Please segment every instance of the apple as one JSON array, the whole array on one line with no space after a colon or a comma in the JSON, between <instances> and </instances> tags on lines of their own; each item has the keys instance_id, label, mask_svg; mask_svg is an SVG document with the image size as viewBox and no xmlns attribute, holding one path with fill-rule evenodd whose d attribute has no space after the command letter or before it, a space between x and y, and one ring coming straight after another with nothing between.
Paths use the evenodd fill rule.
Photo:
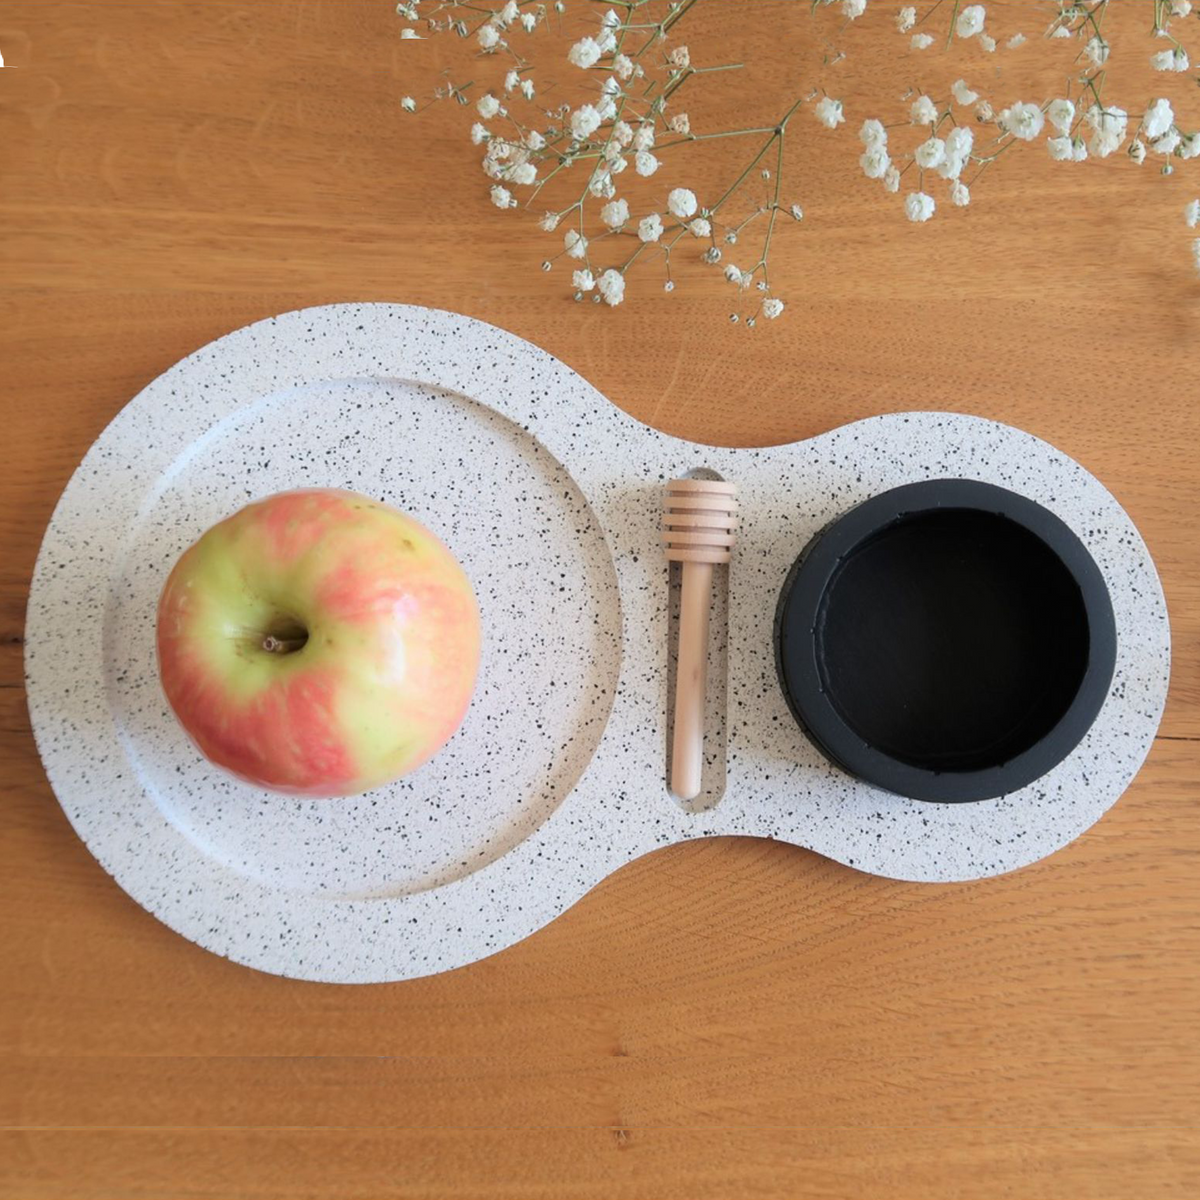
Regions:
<instances>
[{"instance_id":1,"label":"apple","mask_svg":"<svg viewBox=\"0 0 1200 1200\"><path fill-rule=\"evenodd\" d=\"M251 783L275 790L311 796L349 795L375 787L414 769L437 752L461 723L473 691L480 655L480 614L470 581L445 545L418 521L384 504L350 491L317 489L278 493L249 505L210 529L182 555L169 575L157 609L157 654L163 690L176 716L206 758Z\"/></svg>"}]
</instances>

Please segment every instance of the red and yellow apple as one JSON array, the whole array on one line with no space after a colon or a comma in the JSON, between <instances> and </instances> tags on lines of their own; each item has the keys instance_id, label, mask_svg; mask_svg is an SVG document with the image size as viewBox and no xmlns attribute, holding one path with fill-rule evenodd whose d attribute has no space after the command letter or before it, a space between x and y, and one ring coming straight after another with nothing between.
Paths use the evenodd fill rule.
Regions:
<instances>
[{"instance_id":1,"label":"red and yellow apple","mask_svg":"<svg viewBox=\"0 0 1200 1200\"><path fill-rule=\"evenodd\" d=\"M157 647L162 686L173 711L206 758L250 782L279 791L315 796L347 795L367 790L413 770L439 750L461 723L473 691L480 655L480 622L474 591L458 563L439 539L413 518L364 496L340 490L304 490L277 494L249 505L207 531L177 562L166 583L158 606Z\"/></svg>"}]
</instances>

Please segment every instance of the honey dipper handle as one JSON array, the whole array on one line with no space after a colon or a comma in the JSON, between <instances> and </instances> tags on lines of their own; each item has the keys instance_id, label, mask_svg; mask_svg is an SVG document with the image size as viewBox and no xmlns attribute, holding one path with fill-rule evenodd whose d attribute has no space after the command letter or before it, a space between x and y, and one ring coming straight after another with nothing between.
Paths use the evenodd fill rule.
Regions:
<instances>
[{"instance_id":1,"label":"honey dipper handle","mask_svg":"<svg viewBox=\"0 0 1200 1200\"><path fill-rule=\"evenodd\" d=\"M681 603L679 625L671 775L671 791L682 800L691 800L700 793L703 762L703 742L710 603L713 568L711 563L686 561L682 564Z\"/></svg>"}]
</instances>

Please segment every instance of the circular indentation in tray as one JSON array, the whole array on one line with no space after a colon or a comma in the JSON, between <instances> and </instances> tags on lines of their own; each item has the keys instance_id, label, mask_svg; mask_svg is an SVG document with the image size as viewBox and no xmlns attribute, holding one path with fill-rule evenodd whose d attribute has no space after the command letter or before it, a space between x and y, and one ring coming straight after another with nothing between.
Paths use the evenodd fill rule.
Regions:
<instances>
[{"instance_id":1,"label":"circular indentation in tray","mask_svg":"<svg viewBox=\"0 0 1200 1200\"><path fill-rule=\"evenodd\" d=\"M407 382L362 379L315 383L267 396L222 420L174 461L142 507L113 586L105 623L105 686L125 752L143 787L173 825L204 853L241 875L275 887L330 897L364 897L417 892L462 877L502 855L541 823L569 792L594 752L612 704L619 663L620 616L613 562L588 505L564 468L529 434L503 416L458 394ZM484 644L478 687L464 724L445 749L412 775L359 797L314 800L275 795L232 779L201 759L165 706L154 662L153 625L157 595L176 557L206 528L252 499L299 485L350 488L411 512L446 541L472 579L481 607Z\"/></svg>"}]
</instances>

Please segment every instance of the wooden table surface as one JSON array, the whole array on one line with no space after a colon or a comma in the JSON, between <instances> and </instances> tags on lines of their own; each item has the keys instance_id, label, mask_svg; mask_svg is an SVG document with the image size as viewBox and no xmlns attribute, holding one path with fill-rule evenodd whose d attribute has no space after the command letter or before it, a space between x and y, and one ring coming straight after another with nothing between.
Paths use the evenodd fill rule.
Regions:
<instances>
[{"instance_id":1,"label":"wooden table surface","mask_svg":"<svg viewBox=\"0 0 1200 1200\"><path fill-rule=\"evenodd\" d=\"M981 179L971 208L913 227L857 175L852 128L828 139L808 113L788 152L806 222L779 235L775 280L790 309L770 331L730 325L728 285L696 268L669 298L652 272L611 312L565 298L562 277L537 270L546 244L525 215L496 213L463 132L468 115L443 106L412 119L396 107L412 67L388 0L152 3L0 0L0 144L0 780L4 805L0 852L0 1192L7 1197L1188 1197L1200 1194L1200 921L1200 533L1200 290L1180 212L1200 181L1186 169L1169 180L1120 160L1062 168L1036 147ZM131 395L189 351L241 324L301 305L368 299L445 306L501 325L557 354L637 418L696 440L747 446L803 438L869 413L937 407L998 417L1049 439L1101 477L1130 512L1158 560L1176 643L1170 703L1150 760L1120 804L1075 844L1022 872L970 885L918 886L872 878L784 844L725 839L668 849L622 869L545 930L494 958L438 978L358 988L305 984L259 974L201 951L149 917L96 865L57 807L34 748L22 688L22 625L34 555L58 495L89 444ZM758 70L739 95L769 109L800 86L790 43L816 49L804 5L766 4L725 30L732 6L701 5L690 34L694 57L743 54ZM855 121L871 111L860 95L885 52L865 48L846 64L844 96Z\"/></svg>"}]
</instances>

